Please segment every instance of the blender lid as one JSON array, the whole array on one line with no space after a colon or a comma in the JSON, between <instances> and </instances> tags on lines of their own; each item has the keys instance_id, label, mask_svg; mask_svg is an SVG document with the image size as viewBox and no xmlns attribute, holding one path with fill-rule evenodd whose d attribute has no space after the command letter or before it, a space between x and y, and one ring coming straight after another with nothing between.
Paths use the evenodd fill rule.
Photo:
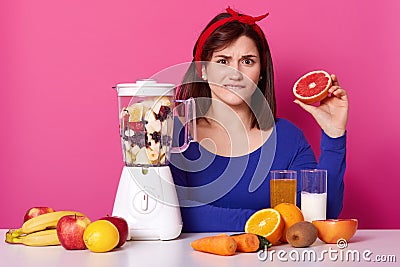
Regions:
<instances>
[{"instance_id":1,"label":"blender lid","mask_svg":"<svg viewBox=\"0 0 400 267\"><path fill-rule=\"evenodd\" d=\"M137 83L125 83L117 84L116 89L118 93L118 96L174 96L175 84L163 83L158 83L153 79L143 79L135 81Z\"/></svg>"}]
</instances>

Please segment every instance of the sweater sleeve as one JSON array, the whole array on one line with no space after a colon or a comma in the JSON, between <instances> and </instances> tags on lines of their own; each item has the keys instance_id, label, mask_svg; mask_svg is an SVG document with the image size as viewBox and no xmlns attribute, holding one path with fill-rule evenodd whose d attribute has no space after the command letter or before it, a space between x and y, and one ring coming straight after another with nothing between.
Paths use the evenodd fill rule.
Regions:
<instances>
[{"instance_id":1,"label":"sweater sleeve","mask_svg":"<svg viewBox=\"0 0 400 267\"><path fill-rule=\"evenodd\" d=\"M328 170L328 181L327 185L328 189L327 202L327 218L337 218L341 212L343 204L344 186L344 182L343 180L346 167L346 134L340 137L336 138L332 138L327 135L322 131L320 146L321 151L319 159L318 168Z\"/></svg>"},{"instance_id":2,"label":"sweater sleeve","mask_svg":"<svg viewBox=\"0 0 400 267\"><path fill-rule=\"evenodd\" d=\"M183 232L220 232L229 231L233 232L244 231L244 227L247 220L256 210L248 209L237 209L220 207L210 204L204 204L190 199L190 195L187 190L188 186L186 178L187 172L180 169L172 165L170 167L176 185L183 223Z\"/></svg>"},{"instance_id":3,"label":"sweater sleeve","mask_svg":"<svg viewBox=\"0 0 400 267\"><path fill-rule=\"evenodd\" d=\"M210 204L200 206L196 207L182 207L181 210L183 221L183 232L224 232L226 231L231 232L243 232L247 219L256 211L248 209L239 209L225 208L214 206Z\"/></svg>"}]
</instances>

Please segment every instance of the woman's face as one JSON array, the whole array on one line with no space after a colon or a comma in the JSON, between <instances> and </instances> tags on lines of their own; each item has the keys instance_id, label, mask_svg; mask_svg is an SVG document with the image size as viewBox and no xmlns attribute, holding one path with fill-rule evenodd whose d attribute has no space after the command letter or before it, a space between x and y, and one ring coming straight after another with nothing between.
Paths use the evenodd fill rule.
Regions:
<instances>
[{"instance_id":1,"label":"woman's face","mask_svg":"<svg viewBox=\"0 0 400 267\"><path fill-rule=\"evenodd\" d=\"M252 39L246 36L241 36L224 49L213 52L212 57L210 61L203 70L207 77L207 80L211 89L212 98L221 101L230 106L242 105L245 101L250 104L251 97L256 89L260 76L261 66L259 53L255 43Z\"/></svg>"}]
</instances>

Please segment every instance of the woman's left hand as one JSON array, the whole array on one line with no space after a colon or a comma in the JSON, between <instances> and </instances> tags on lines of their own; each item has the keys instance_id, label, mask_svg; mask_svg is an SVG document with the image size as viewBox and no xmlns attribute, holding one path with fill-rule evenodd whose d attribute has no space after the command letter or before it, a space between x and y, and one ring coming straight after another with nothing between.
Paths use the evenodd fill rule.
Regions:
<instances>
[{"instance_id":1,"label":"woman's left hand","mask_svg":"<svg viewBox=\"0 0 400 267\"><path fill-rule=\"evenodd\" d=\"M300 101L296 99L294 102L301 106L305 110L309 112L315 119L325 133L329 136L333 138L339 137L345 134L348 117L348 99L346 91L340 87L336 75L331 74L332 80L332 85L328 90L330 95L326 99L322 100L319 106L309 105L305 104Z\"/></svg>"}]
</instances>

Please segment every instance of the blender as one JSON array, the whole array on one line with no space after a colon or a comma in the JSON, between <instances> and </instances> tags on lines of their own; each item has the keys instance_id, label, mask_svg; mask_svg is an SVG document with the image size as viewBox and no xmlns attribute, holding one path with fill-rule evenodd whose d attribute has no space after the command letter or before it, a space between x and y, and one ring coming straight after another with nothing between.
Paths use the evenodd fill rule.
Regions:
<instances>
[{"instance_id":1,"label":"blender","mask_svg":"<svg viewBox=\"0 0 400 267\"><path fill-rule=\"evenodd\" d=\"M174 101L175 85L168 83L158 83L150 78L132 83L117 84L116 88L118 95L120 130L123 157L125 165L122 171L114 203L112 215L122 217L128 222L129 230L128 240L170 240L178 237L182 229L182 222L177 195L171 172L168 166L170 153L182 153L196 137L195 119L195 104L193 99ZM182 121L185 139L181 147L172 147L174 122L174 117Z\"/></svg>"}]
</instances>

